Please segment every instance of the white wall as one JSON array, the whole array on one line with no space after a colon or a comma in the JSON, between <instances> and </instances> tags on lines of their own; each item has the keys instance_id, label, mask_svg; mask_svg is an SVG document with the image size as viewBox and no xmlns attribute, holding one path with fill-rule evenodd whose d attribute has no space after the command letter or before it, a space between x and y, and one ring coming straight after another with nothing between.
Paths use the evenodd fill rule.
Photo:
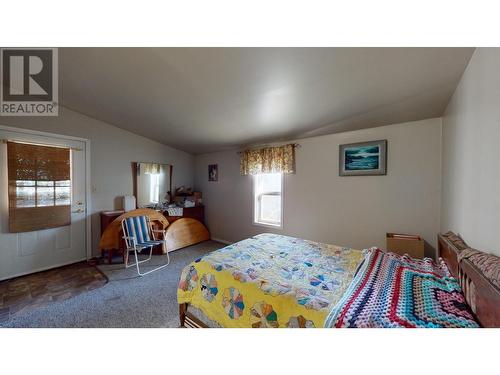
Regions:
<instances>
[{"instance_id":1,"label":"white wall","mask_svg":"<svg viewBox=\"0 0 500 375\"><path fill-rule=\"evenodd\" d=\"M443 119L443 182L441 231L452 230L461 234L466 242L471 246L500 255L500 243L497 238L500 227L500 171L499 162L500 120L500 48L479 48L475 52L445 112Z\"/></svg>"},{"instance_id":2,"label":"white wall","mask_svg":"<svg viewBox=\"0 0 500 375\"><path fill-rule=\"evenodd\" d=\"M127 194L131 195L133 191L131 161L137 161L173 164L172 182L173 186L192 186L193 182L194 156L129 132L63 107L60 107L59 117L0 117L0 125L12 126L91 139L91 147L92 221L93 250L96 254L100 231L99 211L121 208L119 197Z\"/></svg>"},{"instance_id":3,"label":"white wall","mask_svg":"<svg viewBox=\"0 0 500 375\"><path fill-rule=\"evenodd\" d=\"M274 230L252 225L252 177L239 175L239 156L234 150L200 155L195 157L195 188L203 192L203 200L206 206L206 219L212 237L232 242L263 232L273 232L358 248L373 246L385 247L385 233L389 231L419 233L434 247L439 229L441 170L441 119L431 119L412 123L400 124L298 140L301 146L296 153L296 174L286 175L284 182L284 230ZM338 172L338 156L340 144L373 140L388 139L388 176L373 176L339 177ZM208 182L208 164L219 164L219 182ZM433 249L428 246L425 253L429 256L434 256Z\"/></svg>"}]
</instances>

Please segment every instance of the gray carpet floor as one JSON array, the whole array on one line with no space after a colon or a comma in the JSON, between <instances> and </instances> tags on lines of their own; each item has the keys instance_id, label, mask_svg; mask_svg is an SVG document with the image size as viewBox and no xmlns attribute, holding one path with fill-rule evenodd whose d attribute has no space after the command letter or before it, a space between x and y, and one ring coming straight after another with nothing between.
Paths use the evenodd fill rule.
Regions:
<instances>
[{"instance_id":1,"label":"gray carpet floor","mask_svg":"<svg viewBox=\"0 0 500 375\"><path fill-rule=\"evenodd\" d=\"M3 327L32 327L36 328L55 327L67 328L82 327L91 327L102 328L109 327L124 328L135 327L139 328L156 327L179 327L177 296L177 286L182 269L192 261L207 253L226 246L216 241L207 241L202 243L185 248L170 253L171 263L166 267L143 277L138 277L135 268L125 269L123 264L101 265L97 267L109 277L109 282L103 287L60 302L55 302L49 305L15 317L1 326ZM143 271L166 262L166 256L153 256L151 263L151 266L145 266Z\"/></svg>"}]
</instances>

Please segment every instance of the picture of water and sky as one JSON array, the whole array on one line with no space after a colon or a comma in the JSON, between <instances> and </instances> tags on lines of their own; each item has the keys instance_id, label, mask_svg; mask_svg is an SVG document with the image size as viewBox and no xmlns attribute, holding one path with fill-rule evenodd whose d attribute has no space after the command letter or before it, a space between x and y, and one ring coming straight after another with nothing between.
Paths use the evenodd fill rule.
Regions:
<instances>
[{"instance_id":1,"label":"picture of water and sky","mask_svg":"<svg viewBox=\"0 0 500 375\"><path fill-rule=\"evenodd\" d=\"M373 170L379 169L380 152L380 148L379 144L374 146L355 147L345 148L345 170Z\"/></svg>"}]
</instances>

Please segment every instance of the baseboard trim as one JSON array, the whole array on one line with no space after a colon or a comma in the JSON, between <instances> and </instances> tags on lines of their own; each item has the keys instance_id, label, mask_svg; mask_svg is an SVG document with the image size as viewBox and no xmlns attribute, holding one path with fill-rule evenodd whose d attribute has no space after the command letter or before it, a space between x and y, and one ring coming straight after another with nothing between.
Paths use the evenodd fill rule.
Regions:
<instances>
[{"instance_id":1,"label":"baseboard trim","mask_svg":"<svg viewBox=\"0 0 500 375\"><path fill-rule=\"evenodd\" d=\"M234 243L232 242L218 238L212 237L211 236L211 240L222 243L228 245L230 245Z\"/></svg>"}]
</instances>

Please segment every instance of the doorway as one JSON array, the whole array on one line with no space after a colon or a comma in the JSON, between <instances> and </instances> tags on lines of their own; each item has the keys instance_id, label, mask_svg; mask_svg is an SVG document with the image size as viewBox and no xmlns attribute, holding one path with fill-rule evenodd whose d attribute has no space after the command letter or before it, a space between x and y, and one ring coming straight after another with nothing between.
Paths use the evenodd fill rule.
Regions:
<instances>
[{"instance_id":1,"label":"doorway","mask_svg":"<svg viewBox=\"0 0 500 375\"><path fill-rule=\"evenodd\" d=\"M89 177L90 146L89 141L84 139L15 128L0 126L0 192L0 280L7 279L73 263L88 259L91 253L90 228ZM9 232L9 199L7 145L4 141L20 142L38 145L70 148L70 195L71 219L69 225L46 229L15 233Z\"/></svg>"}]
</instances>

